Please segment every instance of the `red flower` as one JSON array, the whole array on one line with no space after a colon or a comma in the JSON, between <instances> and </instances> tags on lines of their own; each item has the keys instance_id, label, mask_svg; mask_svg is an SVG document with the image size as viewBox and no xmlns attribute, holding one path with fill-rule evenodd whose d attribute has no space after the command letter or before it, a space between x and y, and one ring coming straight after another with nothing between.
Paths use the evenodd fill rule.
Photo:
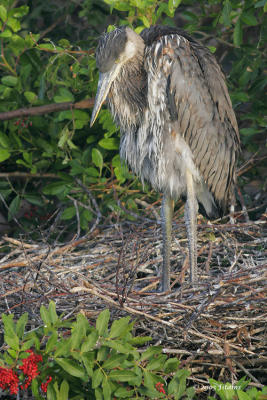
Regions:
<instances>
[{"instance_id":1,"label":"red flower","mask_svg":"<svg viewBox=\"0 0 267 400\"><path fill-rule=\"evenodd\" d=\"M22 364L19 368L23 373L25 376L25 384L20 386L22 389L26 390L31 383L33 379L37 377L40 373L38 369L38 362L42 362L43 360L42 356L40 355L35 354L32 350L28 350L26 351L30 353L29 357L26 358L22 360Z\"/></svg>"},{"instance_id":2,"label":"red flower","mask_svg":"<svg viewBox=\"0 0 267 400\"><path fill-rule=\"evenodd\" d=\"M12 394L17 394L18 392L18 387L19 379L17 375L12 369L0 367L0 387L2 390L6 390L9 389L11 395Z\"/></svg>"},{"instance_id":3,"label":"red flower","mask_svg":"<svg viewBox=\"0 0 267 400\"><path fill-rule=\"evenodd\" d=\"M41 387L42 391L46 393L47 392L47 388L48 384L52 381L52 377L50 375L47 379L47 381L41 384Z\"/></svg>"},{"instance_id":4,"label":"red flower","mask_svg":"<svg viewBox=\"0 0 267 400\"><path fill-rule=\"evenodd\" d=\"M160 392L161 393L166 394L166 392L165 392L163 383L159 382L155 385L156 390Z\"/></svg>"}]
</instances>

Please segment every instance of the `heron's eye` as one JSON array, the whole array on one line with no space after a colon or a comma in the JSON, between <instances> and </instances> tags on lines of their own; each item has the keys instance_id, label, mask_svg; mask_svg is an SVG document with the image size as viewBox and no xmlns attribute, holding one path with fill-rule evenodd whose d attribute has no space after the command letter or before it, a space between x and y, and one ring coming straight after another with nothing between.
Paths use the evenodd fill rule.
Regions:
<instances>
[{"instance_id":1,"label":"heron's eye","mask_svg":"<svg viewBox=\"0 0 267 400\"><path fill-rule=\"evenodd\" d=\"M118 57L115 61L115 63L119 63L120 61L120 59Z\"/></svg>"}]
</instances>

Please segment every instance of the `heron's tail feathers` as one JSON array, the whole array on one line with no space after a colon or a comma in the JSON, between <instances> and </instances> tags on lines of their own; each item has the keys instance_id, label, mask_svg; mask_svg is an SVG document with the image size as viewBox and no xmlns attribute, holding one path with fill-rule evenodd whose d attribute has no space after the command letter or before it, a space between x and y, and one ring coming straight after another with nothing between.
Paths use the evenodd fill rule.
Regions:
<instances>
[{"instance_id":1,"label":"heron's tail feathers","mask_svg":"<svg viewBox=\"0 0 267 400\"><path fill-rule=\"evenodd\" d=\"M199 212L203 215L209 219L215 219L223 216L224 211L223 208L219 206L219 205L215 200L212 194L205 183L201 183L197 185L196 190L196 195L199 205Z\"/></svg>"}]
</instances>

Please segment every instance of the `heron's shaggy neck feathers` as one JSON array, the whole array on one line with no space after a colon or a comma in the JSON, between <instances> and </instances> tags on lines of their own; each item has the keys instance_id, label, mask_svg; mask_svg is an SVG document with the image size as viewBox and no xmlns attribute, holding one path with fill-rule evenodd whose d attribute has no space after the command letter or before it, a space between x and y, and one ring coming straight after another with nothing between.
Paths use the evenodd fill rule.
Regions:
<instances>
[{"instance_id":1,"label":"heron's shaggy neck feathers","mask_svg":"<svg viewBox=\"0 0 267 400\"><path fill-rule=\"evenodd\" d=\"M122 65L121 69L116 79L111 86L108 98L109 105L116 122L122 129L124 131L129 130L129 127L134 130L139 125L143 112L146 107L147 97L147 75L143 63L143 48L140 48L136 55Z\"/></svg>"}]
</instances>

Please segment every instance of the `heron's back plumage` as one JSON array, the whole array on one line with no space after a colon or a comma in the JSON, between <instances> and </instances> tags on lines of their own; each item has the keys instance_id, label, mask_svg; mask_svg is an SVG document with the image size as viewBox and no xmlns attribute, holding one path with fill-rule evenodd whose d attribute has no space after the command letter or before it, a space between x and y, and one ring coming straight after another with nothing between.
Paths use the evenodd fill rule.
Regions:
<instances>
[{"instance_id":1,"label":"heron's back plumage","mask_svg":"<svg viewBox=\"0 0 267 400\"><path fill-rule=\"evenodd\" d=\"M130 61L123 66L119 77L112 85L109 99L110 107L121 129L121 156L142 179L150 182L155 189L166 193L174 199L186 195L185 171L189 168L194 180L198 200L208 217L216 216L219 209L225 209L233 193L233 185L235 178L236 151L239 145L238 128L223 74L213 55L204 47L182 31L175 28L156 26L145 30L141 33L145 46L143 57ZM120 104L123 97L124 103Z\"/></svg>"}]
</instances>

